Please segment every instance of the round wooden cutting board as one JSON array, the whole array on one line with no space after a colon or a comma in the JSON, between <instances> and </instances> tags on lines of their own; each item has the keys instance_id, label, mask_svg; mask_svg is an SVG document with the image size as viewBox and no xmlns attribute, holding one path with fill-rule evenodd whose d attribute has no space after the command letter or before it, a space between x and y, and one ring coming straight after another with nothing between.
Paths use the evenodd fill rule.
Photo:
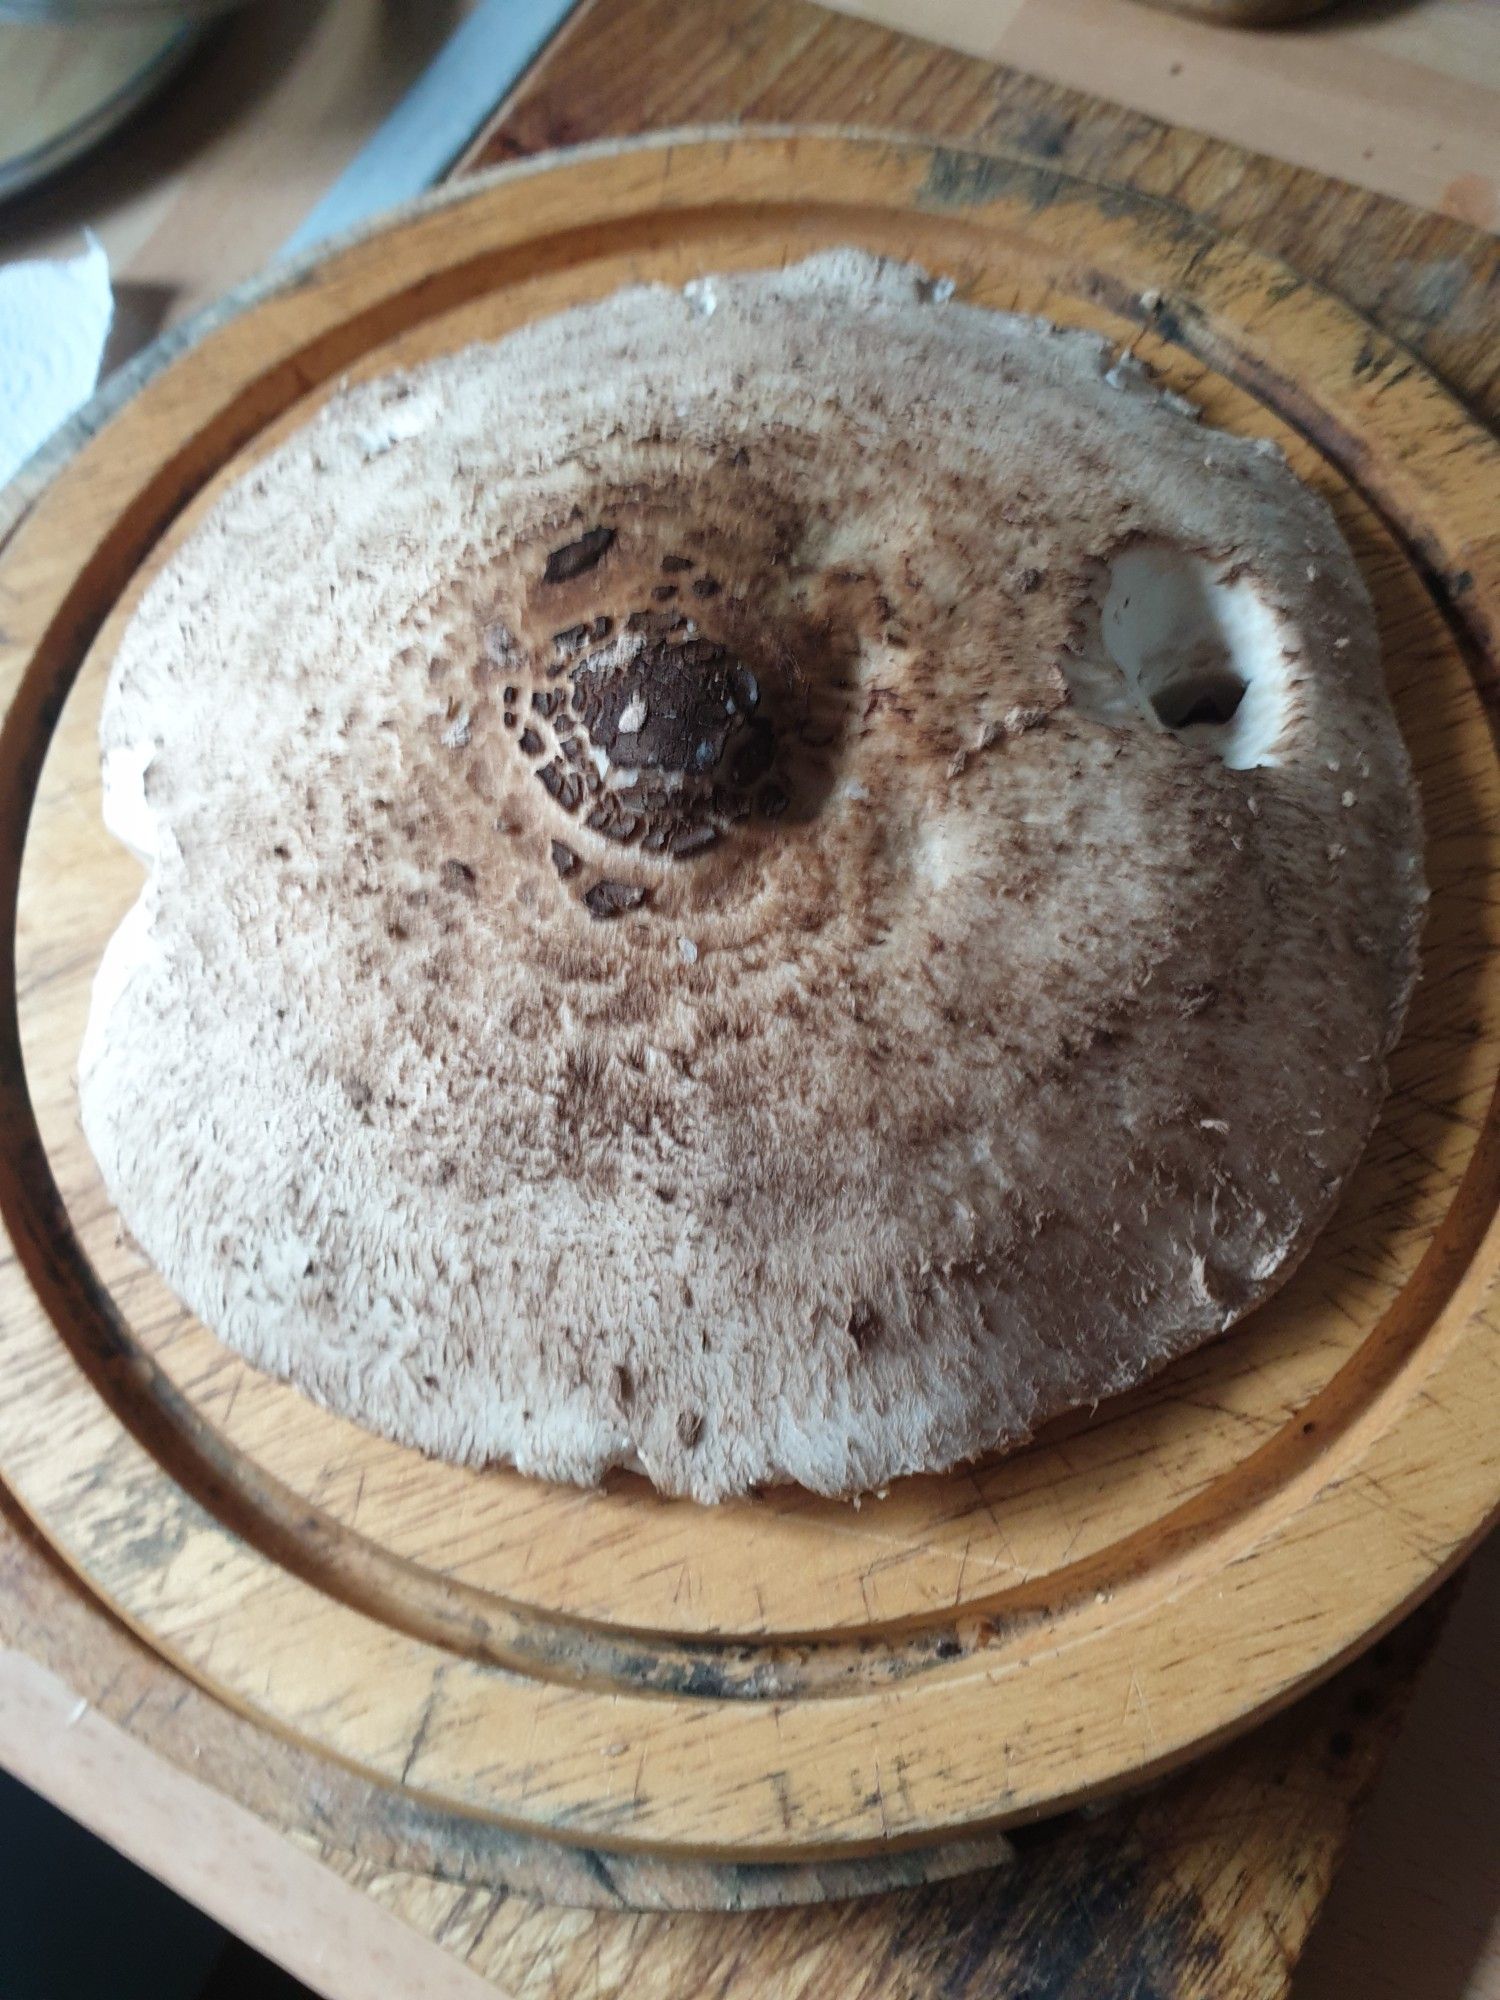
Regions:
<instances>
[{"instance_id":1,"label":"round wooden cutting board","mask_svg":"<svg viewBox=\"0 0 1500 2000\"><path fill-rule=\"evenodd\" d=\"M0 551L0 676L9 710L0 744L0 878L18 910L0 1031L0 1199L16 1255L0 1272L0 1475L84 1582L152 1644L228 1702L445 1811L607 1849L743 1861L835 1858L974 1833L1156 1772L1287 1699L1389 1623L1465 1553L1500 1501L1500 1346L1495 1323L1500 772L1481 694L1495 618L1497 448L1411 357L1294 275L1160 207L1013 160L869 139L782 134L685 137L591 150L465 185L232 300L85 417L45 471ZM344 380L420 359L637 280L769 265L845 242L920 261L978 302L1100 328L1147 359L1218 426L1275 439L1336 508L1378 604L1390 681L1423 786L1433 898L1423 973L1385 1115L1334 1223L1288 1287L1227 1340L1008 1460L899 1485L857 1507L781 1490L714 1510L664 1499L626 1475L593 1493L442 1466L364 1434L241 1364L184 1312L123 1238L76 1123L75 1066L93 969L141 877L100 825L94 725L116 635L143 582L216 494Z\"/></svg>"}]
</instances>

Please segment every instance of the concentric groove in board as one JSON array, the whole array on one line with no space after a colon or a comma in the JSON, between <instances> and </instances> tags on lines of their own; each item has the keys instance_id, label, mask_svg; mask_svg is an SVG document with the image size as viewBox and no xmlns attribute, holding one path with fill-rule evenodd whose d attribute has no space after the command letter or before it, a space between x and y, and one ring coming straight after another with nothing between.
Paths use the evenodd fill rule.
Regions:
<instances>
[{"instance_id":1,"label":"concentric groove in board","mask_svg":"<svg viewBox=\"0 0 1500 2000\"><path fill-rule=\"evenodd\" d=\"M1194 1430L1192 1394L1213 1372L1032 1454L1026 1472L1058 1511L1057 1556L1029 1578L974 1591L964 1530L1006 1512L980 1478L954 1481L932 1514L953 1540L914 1537L900 1596L882 1600L880 1536L854 1535L868 1609L825 1628L817 1657L856 1669L807 1701L771 1678L731 1702L723 1622L681 1606L670 1644L607 1605L523 1607L549 1651L490 1668L503 1594L417 1566L289 1486L273 1498L231 1492L232 1411L213 1413L227 1438L192 1469L177 1393L143 1394L134 1334L115 1340L70 1255L69 1214L45 1212L40 1175L5 1185L7 1215L49 1304L89 1362L85 1373L7 1273L6 1355L29 1379L0 1420L0 1465L55 1542L148 1637L230 1698L381 1774L473 1811L601 1842L772 1856L920 1837L1029 1811L1167 1762L1286 1695L1437 1577L1494 1506L1494 1366L1473 1336L1493 1265L1494 1149L1470 1144L1488 1119L1495 1043L1460 1023L1491 951L1477 919L1409 1077L1414 1102L1435 1062L1448 1083L1429 1130L1404 1134L1420 1178L1405 1187L1389 1171L1374 1203L1449 1205L1414 1273L1407 1254L1396 1304L1336 1354L1303 1411L1241 1397L1252 1448L1200 1492L1149 1507L1133 1538L1070 1564L1067 1460L1154 1422ZM1353 365L1368 329L1317 293L1278 298L1275 268L1150 209L1014 163L869 142L783 137L637 146L500 176L472 196L442 199L210 332L59 476L0 561L16 617L7 669L24 675L5 737L10 794L49 727L47 673L70 674L90 633L186 496L329 375L431 335L453 342L633 276L746 264L842 238L929 259L998 304L1032 271L1034 305L1074 318L1162 293L1155 323L1269 396L1330 448L1414 540L1479 579L1465 607L1480 630L1487 606L1482 485L1494 452L1418 370L1375 402ZM1443 701L1434 782L1460 767L1469 820L1455 824L1447 878L1493 868L1495 762L1477 704L1408 568L1391 566L1398 633L1419 628ZM542 1524L550 1540L595 1535L612 1512L676 1552L692 1520L618 1490ZM30 1050L40 1119L94 1257L98 1223L59 1129L58 1068ZM27 867L92 824L86 779L35 825ZM633 1665L579 1668L575 1616L622 1634ZM711 1559L757 1574L754 1507L727 1518ZM1358 1268L1385 1240L1356 1214L1343 1256L1378 1316L1380 1274ZM28 990L68 977L67 946L24 959ZM802 1645L790 1598L766 1624L768 1657ZM807 1555L840 1535L815 1509L784 1545ZM918 1673L870 1672L897 1657L883 1626L916 1636ZM12 1087L6 1117L40 1158L23 1097ZM656 1657L665 1688L617 1690ZM1289 1582L1308 1600L1295 1625L1276 1616ZM356 1435L318 1417L328 1448L341 1457ZM50 537L71 503L66 561ZM737 1636L753 1680L753 1620ZM812 1569L803 1596L815 1606L827 1580ZM672 1650L713 1672L678 1675Z\"/></svg>"}]
</instances>

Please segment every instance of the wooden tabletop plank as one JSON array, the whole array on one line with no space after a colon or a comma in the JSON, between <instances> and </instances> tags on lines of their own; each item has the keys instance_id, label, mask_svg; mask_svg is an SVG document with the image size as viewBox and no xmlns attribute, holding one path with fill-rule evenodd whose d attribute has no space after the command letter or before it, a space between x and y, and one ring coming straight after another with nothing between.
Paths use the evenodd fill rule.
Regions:
<instances>
[{"instance_id":1,"label":"wooden tabletop plank","mask_svg":"<svg viewBox=\"0 0 1500 2000\"><path fill-rule=\"evenodd\" d=\"M1015 64L1050 82L1083 92L1101 90L1129 109L1474 225L1492 229L1500 219L1500 13L1485 0L1423 0L1423 5L1337 7L1316 20L1250 34L1225 25L1142 8L1132 0L924 0L832 0L841 11L888 27L909 30L990 61Z\"/></svg>"}]
</instances>

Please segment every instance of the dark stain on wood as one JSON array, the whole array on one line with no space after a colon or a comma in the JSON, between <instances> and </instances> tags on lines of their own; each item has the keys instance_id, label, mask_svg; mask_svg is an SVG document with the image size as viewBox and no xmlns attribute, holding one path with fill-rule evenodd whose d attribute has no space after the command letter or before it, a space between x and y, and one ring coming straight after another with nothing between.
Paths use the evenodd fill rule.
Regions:
<instances>
[{"instance_id":1,"label":"dark stain on wood","mask_svg":"<svg viewBox=\"0 0 1500 2000\"><path fill-rule=\"evenodd\" d=\"M1162 1893L1153 1861L1133 1839L1120 1846L1119 1828L1071 1820L1018 1841L1018 1867L1009 1875L988 1878L983 1903L957 1889L948 1891L944 1993L965 1997L1004 1991L1033 2000L1080 2000L1084 1994L1110 2000L1171 2000L1182 1991L1185 1966L1209 1973L1223 1959L1223 1940L1207 1922L1200 1895L1190 1887ZM1049 1875L1049 1896L1043 1909L1032 1907L1028 1887L1041 1871ZM1008 1986L998 1990L991 1982L997 1956L1007 1960Z\"/></svg>"},{"instance_id":2,"label":"dark stain on wood","mask_svg":"<svg viewBox=\"0 0 1500 2000\"><path fill-rule=\"evenodd\" d=\"M919 199L931 206L960 207L986 203L1010 192L1016 178L1016 169L1011 162L983 154L964 152L941 146L934 151L931 166L919 192Z\"/></svg>"}]
</instances>

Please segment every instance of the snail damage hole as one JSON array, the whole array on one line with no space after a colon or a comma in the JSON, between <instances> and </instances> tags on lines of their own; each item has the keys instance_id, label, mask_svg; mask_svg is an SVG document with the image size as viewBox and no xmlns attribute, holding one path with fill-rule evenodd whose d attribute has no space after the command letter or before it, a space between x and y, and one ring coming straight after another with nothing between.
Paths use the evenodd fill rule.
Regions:
<instances>
[{"instance_id":1,"label":"snail damage hole","mask_svg":"<svg viewBox=\"0 0 1500 2000\"><path fill-rule=\"evenodd\" d=\"M1226 662L1211 657L1187 661L1180 672L1148 695L1157 718L1169 729L1180 729L1200 724L1224 725L1233 720L1245 693L1245 684Z\"/></svg>"},{"instance_id":2,"label":"snail damage hole","mask_svg":"<svg viewBox=\"0 0 1500 2000\"><path fill-rule=\"evenodd\" d=\"M1181 549L1143 544L1126 549L1109 566L1100 609L1099 648L1086 648L1071 679L1080 710L1119 725L1140 714L1155 725L1214 752L1231 768L1243 769L1271 763L1285 712L1289 658L1296 653L1282 624L1251 580Z\"/></svg>"}]
</instances>

